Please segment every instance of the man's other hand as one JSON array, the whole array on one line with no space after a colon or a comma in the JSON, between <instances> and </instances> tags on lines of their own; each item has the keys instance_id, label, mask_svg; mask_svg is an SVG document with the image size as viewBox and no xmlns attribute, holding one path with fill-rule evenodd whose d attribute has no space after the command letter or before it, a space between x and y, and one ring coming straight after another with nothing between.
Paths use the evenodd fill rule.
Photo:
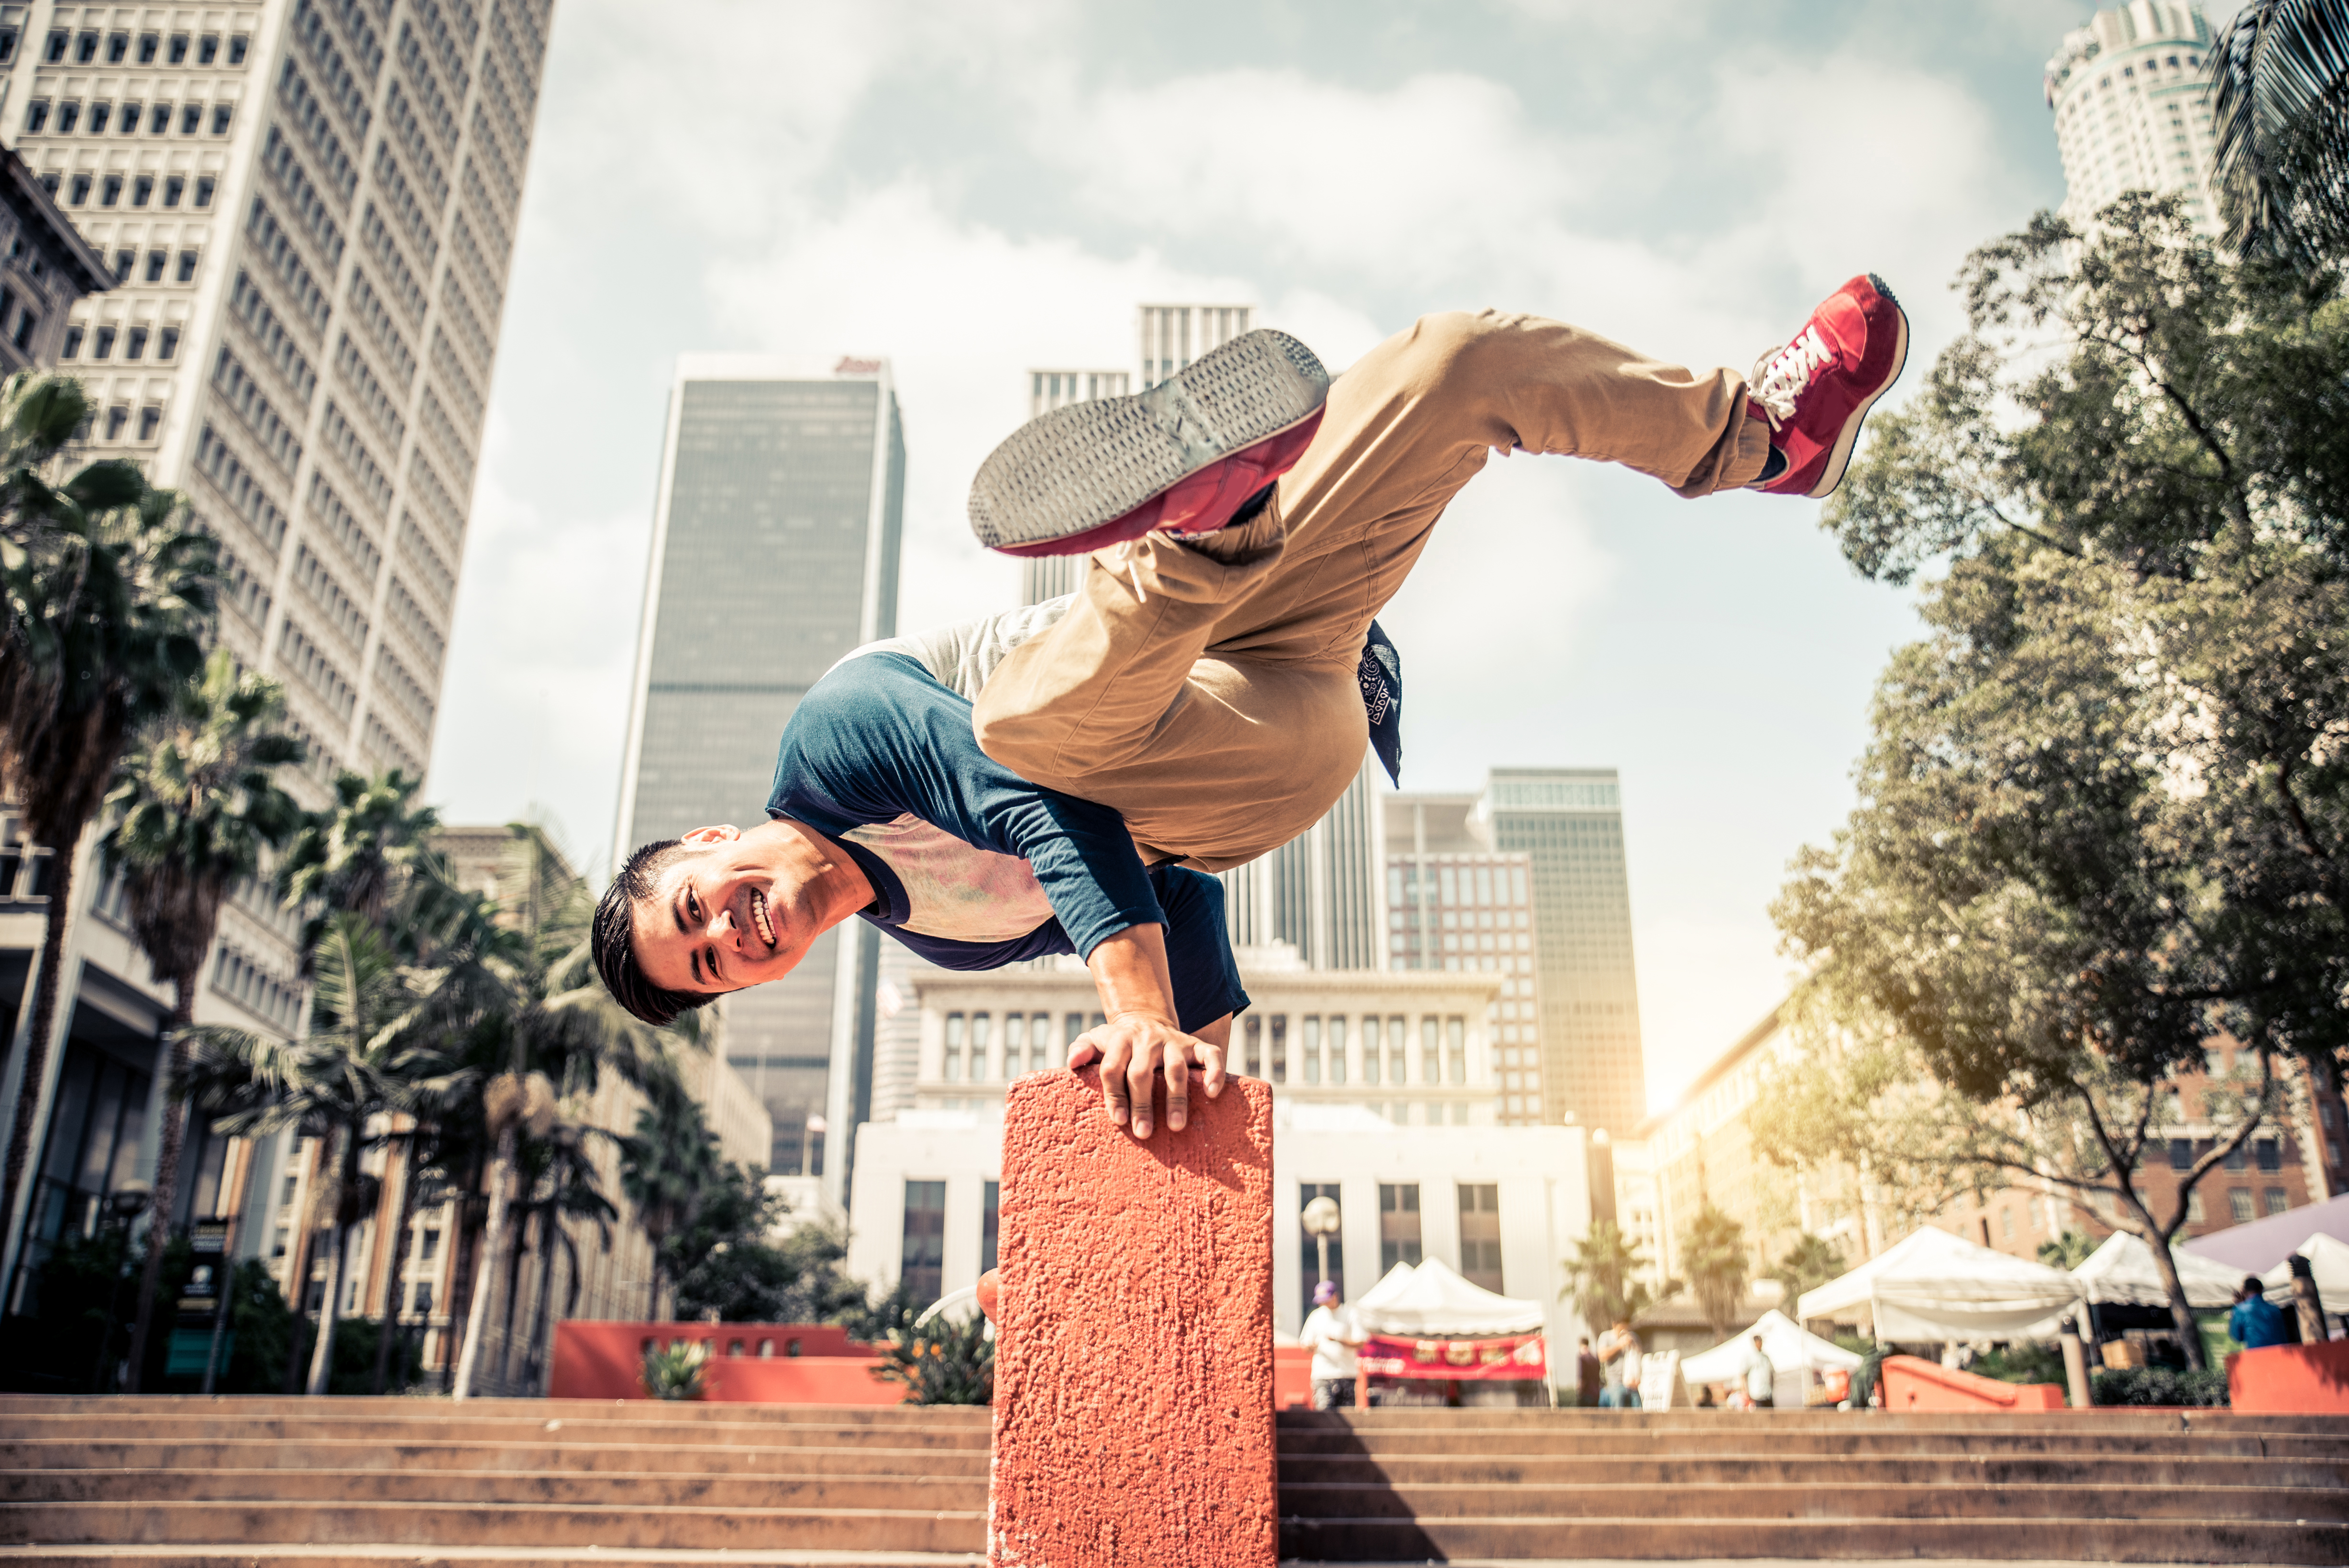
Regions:
<instances>
[{"instance_id":1,"label":"man's other hand","mask_svg":"<svg viewBox=\"0 0 2349 1568\"><path fill-rule=\"evenodd\" d=\"M1171 1130L1180 1131L1187 1125L1190 1085L1195 1073L1208 1098L1219 1097L1226 1082L1224 1048L1182 1031L1171 1019L1141 1012L1123 1012L1081 1035L1072 1047L1067 1064L1072 1070L1099 1061L1107 1109L1112 1121L1128 1126L1134 1137L1147 1139L1153 1132L1153 1085L1162 1071L1167 1086L1167 1121Z\"/></svg>"}]
</instances>

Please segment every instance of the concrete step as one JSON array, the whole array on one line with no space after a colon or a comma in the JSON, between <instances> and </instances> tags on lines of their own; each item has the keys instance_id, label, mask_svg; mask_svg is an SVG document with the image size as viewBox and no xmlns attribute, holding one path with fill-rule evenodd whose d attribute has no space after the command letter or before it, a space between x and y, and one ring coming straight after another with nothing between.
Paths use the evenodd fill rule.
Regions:
<instances>
[{"instance_id":1,"label":"concrete step","mask_svg":"<svg viewBox=\"0 0 2349 1568\"><path fill-rule=\"evenodd\" d=\"M1282 1456L1278 1464L1282 1486L1318 1483L1475 1484L1548 1487L1607 1484L1671 1486L1700 1482L1780 1485L1817 1480L1823 1469L1815 1459L1744 1454L1696 1459L1594 1458L1513 1458L1502 1456ZM2085 1457L1988 1456L1845 1457L1833 1463L1835 1479L1857 1484L2105 1486L2115 1479L2112 1464ZM2227 1458L2139 1458L2128 1462L2125 1474L2131 1486L2272 1486L2349 1490L2349 1461Z\"/></svg>"},{"instance_id":2,"label":"concrete step","mask_svg":"<svg viewBox=\"0 0 2349 1568\"><path fill-rule=\"evenodd\" d=\"M1886 1431L1872 1427L1837 1431L1760 1431L1726 1429L1712 1433L1616 1434L1561 1431L1282 1430L1277 1449L1280 1456L1363 1454L1377 1457L1451 1454L1531 1457L1632 1457L1703 1460L1713 1457L1764 1451L1777 1455L1826 1458L1897 1455L1926 1457L1994 1454L2014 1457L2042 1455L2094 1459L2230 1457L2349 1460L2349 1436L2110 1433L2095 1432L1985 1434Z\"/></svg>"},{"instance_id":3,"label":"concrete step","mask_svg":"<svg viewBox=\"0 0 2349 1568\"><path fill-rule=\"evenodd\" d=\"M1779 1430L1821 1428L1838 1429L1857 1424L1899 1431L1970 1431L2069 1430L2089 1424L2099 1429L2119 1429L2302 1432L2339 1435L2345 1418L2328 1415L2239 1413L2227 1408L2106 1407L2095 1409L1985 1413L1800 1410L1739 1412L1682 1409L1664 1413L1529 1407L1456 1408L1405 1407L1319 1412L1292 1408L1278 1412L1276 1425L1281 1430L1349 1428L1491 1429L1532 1427L1553 1429L1634 1430L1713 1430L1730 1425L1752 1425Z\"/></svg>"},{"instance_id":4,"label":"concrete step","mask_svg":"<svg viewBox=\"0 0 2349 1568\"><path fill-rule=\"evenodd\" d=\"M918 1474L945 1478L985 1478L990 1458L985 1447L935 1449L714 1446L710 1445L419 1443L388 1445L345 1440L291 1444L268 1439L185 1441L177 1438L87 1440L64 1438L0 1441L0 1471L17 1469L261 1469L560 1471L575 1474L649 1472L719 1475L887 1476Z\"/></svg>"},{"instance_id":5,"label":"concrete step","mask_svg":"<svg viewBox=\"0 0 2349 1568\"><path fill-rule=\"evenodd\" d=\"M663 1507L754 1508L833 1511L984 1511L988 1491L985 1477L945 1479L916 1475L852 1478L784 1476L724 1477L671 1474L601 1474L580 1476L558 1472L348 1471L269 1469L236 1470L36 1470L0 1472L0 1502L165 1503L184 1501L342 1502L403 1502L477 1506L523 1504Z\"/></svg>"},{"instance_id":6,"label":"concrete step","mask_svg":"<svg viewBox=\"0 0 2349 1568\"><path fill-rule=\"evenodd\" d=\"M1662 1493L1643 1484L1555 1488L1464 1485L1281 1485L1280 1504L1284 1518L1440 1520L1514 1516L1535 1521L1626 1518L1662 1500L1673 1515L1708 1519L1917 1521L2035 1519L2170 1520L2201 1523L2290 1518L2327 1524L2349 1524L2349 1493L2271 1487L2207 1488L1858 1485L1813 1480L1807 1483L1767 1487L1680 1482Z\"/></svg>"},{"instance_id":7,"label":"concrete step","mask_svg":"<svg viewBox=\"0 0 2349 1568\"><path fill-rule=\"evenodd\" d=\"M2043 1563L2177 1563L2337 1565L2349 1559L2349 1526L2301 1524L2291 1521L2193 1523L2095 1519L1917 1521L1889 1528L1881 1519L1771 1520L1639 1517L1553 1521L1496 1517L1412 1521L1283 1518L1281 1556L1319 1562L1400 1563L1468 1560L1644 1561L1745 1557L1881 1561L1895 1552L1901 1557Z\"/></svg>"},{"instance_id":8,"label":"concrete step","mask_svg":"<svg viewBox=\"0 0 2349 1568\"><path fill-rule=\"evenodd\" d=\"M767 1549L784 1544L799 1550L978 1552L985 1546L984 1510L797 1510L744 1507L709 1508L508 1503L473 1507L410 1502L243 1501L88 1504L78 1502L0 1502L0 1540L33 1543L111 1544L204 1542L267 1542L310 1545L389 1544L429 1548L478 1545L526 1547L544 1552L564 1548Z\"/></svg>"},{"instance_id":9,"label":"concrete step","mask_svg":"<svg viewBox=\"0 0 2349 1568\"><path fill-rule=\"evenodd\" d=\"M703 1423L679 1428L604 1418L484 1419L458 1422L427 1417L400 1422L341 1420L329 1416L267 1416L257 1418L167 1413L131 1417L99 1412L89 1416L65 1415L0 1417L0 1438L17 1439L71 1438L88 1439L268 1440L303 1444L336 1442L395 1445L460 1440L471 1443L654 1444L688 1449L742 1446L988 1451L989 1428L960 1423L943 1427L739 1423Z\"/></svg>"},{"instance_id":10,"label":"concrete step","mask_svg":"<svg viewBox=\"0 0 2349 1568\"><path fill-rule=\"evenodd\" d=\"M682 1568L688 1564L772 1565L776 1568L986 1568L983 1554L870 1551L596 1549L551 1554L533 1548L436 1547L424 1553L411 1546L358 1545L327 1548L264 1544L0 1546L0 1563L13 1568L444 1568L477 1564L505 1568L575 1568L585 1563L614 1568Z\"/></svg>"},{"instance_id":11,"label":"concrete step","mask_svg":"<svg viewBox=\"0 0 2349 1568\"><path fill-rule=\"evenodd\" d=\"M622 1418L637 1425L846 1425L990 1428L993 1415L986 1407L758 1405L687 1401L485 1398L458 1402L443 1398L410 1397L151 1396L88 1397L0 1394L0 1422L17 1415L183 1415L194 1410L223 1412L244 1417L276 1415L356 1420L415 1418L442 1423L484 1419L544 1419L592 1416Z\"/></svg>"}]
</instances>

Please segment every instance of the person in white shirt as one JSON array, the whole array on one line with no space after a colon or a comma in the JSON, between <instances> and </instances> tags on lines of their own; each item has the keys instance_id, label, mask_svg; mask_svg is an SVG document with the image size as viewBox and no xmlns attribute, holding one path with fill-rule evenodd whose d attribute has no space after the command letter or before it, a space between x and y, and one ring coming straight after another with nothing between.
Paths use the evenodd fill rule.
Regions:
<instances>
[{"instance_id":1,"label":"person in white shirt","mask_svg":"<svg viewBox=\"0 0 2349 1568\"><path fill-rule=\"evenodd\" d=\"M1340 1305L1340 1289L1334 1282L1324 1280L1316 1284L1313 1295L1314 1308L1302 1325L1299 1343L1311 1350L1312 1408L1321 1411L1353 1407L1358 1364L1357 1349L1365 1340L1350 1309Z\"/></svg>"},{"instance_id":2,"label":"person in white shirt","mask_svg":"<svg viewBox=\"0 0 2349 1568\"><path fill-rule=\"evenodd\" d=\"M1640 1341L1627 1321L1618 1320L1601 1339L1597 1351L1606 1369L1606 1382L1599 1397L1603 1408L1639 1409L1642 1407L1640 1391L1642 1350Z\"/></svg>"},{"instance_id":3,"label":"person in white shirt","mask_svg":"<svg viewBox=\"0 0 2349 1568\"><path fill-rule=\"evenodd\" d=\"M1763 1335L1753 1334L1744 1365L1746 1392L1753 1408L1769 1408L1775 1406L1775 1366L1764 1349Z\"/></svg>"}]
</instances>

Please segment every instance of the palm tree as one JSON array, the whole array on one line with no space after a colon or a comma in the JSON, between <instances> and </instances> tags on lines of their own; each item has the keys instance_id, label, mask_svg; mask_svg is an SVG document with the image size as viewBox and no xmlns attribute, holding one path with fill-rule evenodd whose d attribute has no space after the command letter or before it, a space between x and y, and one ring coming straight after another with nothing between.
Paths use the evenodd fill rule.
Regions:
<instances>
[{"instance_id":1,"label":"palm tree","mask_svg":"<svg viewBox=\"0 0 2349 1568\"><path fill-rule=\"evenodd\" d=\"M699 1106L673 1070L655 1076L644 1085L649 1103L639 1114L635 1133L620 1139L622 1184L652 1245L652 1272L648 1285L647 1318L657 1322L660 1287L667 1272L666 1242L689 1224L704 1190L716 1188L722 1179L718 1147Z\"/></svg>"},{"instance_id":2,"label":"palm tree","mask_svg":"<svg viewBox=\"0 0 2349 1568\"><path fill-rule=\"evenodd\" d=\"M327 1141L315 1215L331 1219L335 1238L306 1386L312 1394L326 1392L350 1233L374 1209L373 1183L362 1178L360 1160L377 1118L403 1111L419 1099L446 1092L452 1064L422 1025L446 975L399 965L391 940L373 923L347 911L330 915L315 954L311 1030L293 1043L218 1027L197 1030L184 1085L188 1099L231 1136L256 1136L293 1127ZM295 1274L296 1307L307 1278Z\"/></svg>"},{"instance_id":3,"label":"palm tree","mask_svg":"<svg viewBox=\"0 0 2349 1568\"><path fill-rule=\"evenodd\" d=\"M40 473L74 433L88 409L78 384L26 374L0 385L0 536L7 546L0 555L0 787L20 805L28 839L52 852L47 910L23 1068L0 1186L0 1230L15 1212L58 1007L64 940L72 913L74 850L99 806L130 734L146 716L160 711L202 666L218 575L216 548L208 537L181 526L177 495L150 487L136 465L117 460L90 463L60 487L52 487Z\"/></svg>"},{"instance_id":4,"label":"palm tree","mask_svg":"<svg viewBox=\"0 0 2349 1568\"><path fill-rule=\"evenodd\" d=\"M302 759L302 742L274 727L285 711L283 691L274 682L241 671L226 649L214 650L200 681L185 688L123 763L104 805L116 823L100 845L107 867L122 873L131 933L158 977L171 983L174 1002L166 1031L170 1081L185 1073L195 996L225 898L238 880L258 873L264 850L284 845L302 818L300 807L275 782L276 769ZM146 1260L129 1351L131 1391L137 1392L176 1193L185 1127L184 1108L175 1098L167 1104L159 1143Z\"/></svg>"},{"instance_id":5,"label":"palm tree","mask_svg":"<svg viewBox=\"0 0 2349 1568\"><path fill-rule=\"evenodd\" d=\"M1636 1276L1649 1265L1639 1245L1625 1237L1614 1220L1596 1219L1565 1262L1568 1280L1561 1297L1570 1295L1580 1318L1596 1330L1635 1319L1658 1299L1655 1291ZM1675 1287L1667 1282L1666 1293Z\"/></svg>"},{"instance_id":6,"label":"palm tree","mask_svg":"<svg viewBox=\"0 0 2349 1568\"><path fill-rule=\"evenodd\" d=\"M1811 1232L1800 1232L1785 1255L1769 1271L1768 1277L1782 1286L1784 1312L1792 1318L1801 1295L1844 1274L1847 1265L1841 1247Z\"/></svg>"},{"instance_id":7,"label":"palm tree","mask_svg":"<svg viewBox=\"0 0 2349 1568\"><path fill-rule=\"evenodd\" d=\"M1715 1335L1725 1336L1733 1329L1748 1281L1750 1263L1744 1244L1744 1227L1708 1200L1690 1225L1682 1246L1682 1262L1700 1308Z\"/></svg>"},{"instance_id":8,"label":"palm tree","mask_svg":"<svg viewBox=\"0 0 2349 1568\"><path fill-rule=\"evenodd\" d=\"M499 876L498 928L476 940L458 989L471 1012L470 1054L483 1080L483 1104L491 1139L489 1213L474 1262L464 1335L451 1387L454 1397L469 1397L479 1363L496 1262L512 1241L512 1213L522 1136L545 1137L559 1100L592 1092L606 1068L642 1086L667 1062L659 1033L619 1009L595 974L589 948L595 895L585 883L565 868L541 829L515 823Z\"/></svg>"},{"instance_id":9,"label":"palm tree","mask_svg":"<svg viewBox=\"0 0 2349 1568\"><path fill-rule=\"evenodd\" d=\"M539 1272L531 1329L524 1347L523 1375L534 1386L543 1360L542 1348L549 1321L556 1246L570 1253L572 1295L578 1293L577 1252L563 1221L582 1219L595 1225L608 1250L610 1223L618 1212L601 1189L598 1172L588 1153L587 1139L596 1128L558 1116L545 1137L535 1140L520 1153L527 1200L517 1205L516 1235L536 1220ZM510 1386L515 1379L513 1320L518 1303L523 1248L512 1248L506 1288L503 1379Z\"/></svg>"},{"instance_id":10,"label":"palm tree","mask_svg":"<svg viewBox=\"0 0 2349 1568\"><path fill-rule=\"evenodd\" d=\"M447 867L429 840L440 821L434 809L413 804L423 782L395 770L370 777L345 770L335 779L335 804L309 817L281 863L280 886L289 904L309 904L316 911L305 926L302 945L305 953L316 944L332 912L356 913L390 932L408 949L433 928L433 921L409 919L417 906L432 904L448 888Z\"/></svg>"},{"instance_id":11,"label":"palm tree","mask_svg":"<svg viewBox=\"0 0 2349 1568\"><path fill-rule=\"evenodd\" d=\"M2215 185L2228 224L2226 244L2243 256L2264 255L2307 270L2349 254L2349 0L2251 0L2221 35L2210 55L2216 84L2212 110L2217 135Z\"/></svg>"}]
</instances>

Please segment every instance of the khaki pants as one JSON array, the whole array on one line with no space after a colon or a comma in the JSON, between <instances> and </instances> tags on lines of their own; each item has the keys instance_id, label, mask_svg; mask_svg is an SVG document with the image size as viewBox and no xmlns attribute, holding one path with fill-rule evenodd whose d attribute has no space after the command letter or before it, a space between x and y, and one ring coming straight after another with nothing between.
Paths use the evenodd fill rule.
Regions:
<instances>
[{"instance_id":1,"label":"khaki pants","mask_svg":"<svg viewBox=\"0 0 2349 1568\"><path fill-rule=\"evenodd\" d=\"M1119 809L1145 856L1214 871L1248 862L1302 834L1339 799L1361 766L1368 730L1356 673L1371 620L1397 591L1449 501L1498 447L1621 462L1693 497L1751 483L1767 461L1767 425L1744 417L1744 379L1728 369L1700 373L1641 358L1620 346L1560 323L1490 312L1431 316L1381 345L1333 383L1319 433L1259 517L1191 545L1158 535L1096 555L1065 618L1009 655L978 700L975 727L984 752L1035 784Z\"/></svg>"}]
</instances>

